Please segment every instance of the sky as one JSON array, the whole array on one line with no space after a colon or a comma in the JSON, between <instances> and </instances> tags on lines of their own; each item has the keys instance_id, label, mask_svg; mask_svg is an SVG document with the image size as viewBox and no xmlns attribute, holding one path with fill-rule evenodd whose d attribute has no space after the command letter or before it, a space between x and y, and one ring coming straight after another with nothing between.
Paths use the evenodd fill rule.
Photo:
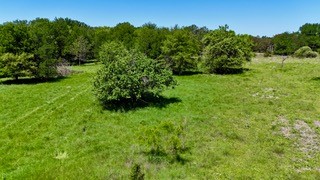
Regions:
<instances>
[{"instance_id":1,"label":"sky","mask_svg":"<svg viewBox=\"0 0 320 180\"><path fill-rule=\"evenodd\" d=\"M52 20L56 17L66 17L83 22L91 26L114 26L121 22L129 22L135 26L140 26L151 21L161 27L172 27L177 24L180 26L186 26L194 24L201 27L205 26L211 29L215 29L222 25L228 24L230 28L240 34L246 34L264 36L271 36L281 33L298 31L300 26L306 23L320 23L320 0L0 0L0 23L17 20L32 20L38 17L44 18L48 18Z\"/></svg>"}]
</instances>

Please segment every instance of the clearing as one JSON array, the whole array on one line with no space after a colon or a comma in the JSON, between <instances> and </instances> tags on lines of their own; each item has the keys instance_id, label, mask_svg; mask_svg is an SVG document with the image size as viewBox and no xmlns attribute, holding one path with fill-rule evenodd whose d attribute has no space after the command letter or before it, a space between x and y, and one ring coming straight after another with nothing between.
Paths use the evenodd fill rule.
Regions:
<instances>
[{"instance_id":1,"label":"clearing","mask_svg":"<svg viewBox=\"0 0 320 180\"><path fill-rule=\"evenodd\" d=\"M301 60L289 58L281 69L281 58L264 58L258 57L246 65L247 71L242 74L230 75L213 75L201 74L176 77L179 85L174 89L170 89L164 92L161 102L123 112L102 109L96 101L91 89L93 76L99 65L90 64L74 68L83 72L57 81L44 83L10 84L3 80L0 89L0 177L10 179L129 179L135 164L140 164L142 173L149 179L254 179L315 178L320 177L320 59ZM183 124L185 131L184 143L189 148L189 152L184 154L185 162L169 162L164 159L157 162L150 161L143 151L144 145L141 141L142 129L154 126L162 122L172 122L178 125Z\"/></svg>"}]
</instances>

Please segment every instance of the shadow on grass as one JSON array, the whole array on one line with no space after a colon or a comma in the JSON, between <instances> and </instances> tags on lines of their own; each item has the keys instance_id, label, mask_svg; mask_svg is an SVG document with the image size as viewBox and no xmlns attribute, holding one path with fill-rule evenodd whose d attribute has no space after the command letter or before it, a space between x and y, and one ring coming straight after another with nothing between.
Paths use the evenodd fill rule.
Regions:
<instances>
[{"instance_id":1,"label":"shadow on grass","mask_svg":"<svg viewBox=\"0 0 320 180\"><path fill-rule=\"evenodd\" d=\"M225 69L220 69L216 70L216 72L214 73L221 75L230 75L237 74L241 74L250 70L251 69L245 68L223 68Z\"/></svg>"},{"instance_id":2,"label":"shadow on grass","mask_svg":"<svg viewBox=\"0 0 320 180\"><path fill-rule=\"evenodd\" d=\"M161 163L165 161L166 161L172 164L174 163L178 163L183 165L189 162L190 162L190 160L186 158L179 154L174 155L172 154L168 154L162 151L158 152L154 152L150 151L151 152L142 152L142 154L143 154L147 157L149 162L154 163ZM186 152L190 150L190 148L188 148L183 151Z\"/></svg>"},{"instance_id":3,"label":"shadow on grass","mask_svg":"<svg viewBox=\"0 0 320 180\"><path fill-rule=\"evenodd\" d=\"M320 77L315 77L311 79L314 81L320 81Z\"/></svg>"},{"instance_id":4,"label":"shadow on grass","mask_svg":"<svg viewBox=\"0 0 320 180\"><path fill-rule=\"evenodd\" d=\"M44 79L30 78L23 78L16 80L11 79L2 81L0 81L0 84L7 85L32 85L42 83L51 83L58 82L62 80L68 78L66 77L59 77L57 78Z\"/></svg>"},{"instance_id":5,"label":"shadow on grass","mask_svg":"<svg viewBox=\"0 0 320 180\"><path fill-rule=\"evenodd\" d=\"M161 96L157 97L155 96L149 95L145 97L144 97L141 99L134 101L130 99L126 99L121 101L114 101L104 105L104 109L107 110L121 112L126 112L143 108L149 107L164 108L170 104L181 102L181 99L173 97L169 98Z\"/></svg>"},{"instance_id":6,"label":"shadow on grass","mask_svg":"<svg viewBox=\"0 0 320 180\"><path fill-rule=\"evenodd\" d=\"M174 75L181 76L190 76L194 75L203 74L202 72L198 71L185 71L181 73L175 73L174 71Z\"/></svg>"}]
</instances>

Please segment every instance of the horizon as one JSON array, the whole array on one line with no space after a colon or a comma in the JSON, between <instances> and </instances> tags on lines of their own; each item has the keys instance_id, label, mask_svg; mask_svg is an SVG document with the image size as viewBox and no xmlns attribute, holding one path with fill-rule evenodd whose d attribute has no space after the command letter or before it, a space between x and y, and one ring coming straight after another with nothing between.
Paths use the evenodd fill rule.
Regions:
<instances>
[{"instance_id":1,"label":"horizon","mask_svg":"<svg viewBox=\"0 0 320 180\"><path fill-rule=\"evenodd\" d=\"M307 23L320 23L320 12L316 9L320 6L320 2L313 0L304 1L294 0L283 0L279 2L275 0L271 0L267 2L260 0L252 1L254 0L227 0L222 2L215 0L211 1L207 0L192 1L172 0L164 0L160 2L152 2L140 0L135 1L123 0L103 2L99 1L78 0L80 1L70 0L66 2L62 0L51 1L49 0L45 1L35 0L30 1L16 0L3 2L0 11L4 13L0 16L0 23L10 22L16 20L32 20L38 18L46 18L52 20L55 18L68 18L82 22L90 26L95 27L106 26L113 27L119 23L128 22L136 27L150 22L155 24L160 27L174 27L175 25L184 26L197 25L199 28L204 26L210 29L216 29L220 26L226 24L238 34L249 34L255 36L266 36L271 37L277 34L288 32L297 32L301 26Z\"/></svg>"}]
</instances>

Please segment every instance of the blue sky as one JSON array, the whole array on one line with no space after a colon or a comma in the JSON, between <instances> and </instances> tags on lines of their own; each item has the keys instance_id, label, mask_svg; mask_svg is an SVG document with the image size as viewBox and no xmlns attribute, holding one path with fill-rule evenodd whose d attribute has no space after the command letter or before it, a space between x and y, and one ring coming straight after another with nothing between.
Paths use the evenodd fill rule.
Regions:
<instances>
[{"instance_id":1,"label":"blue sky","mask_svg":"<svg viewBox=\"0 0 320 180\"><path fill-rule=\"evenodd\" d=\"M241 34L262 35L270 36L287 31L291 32L298 30L300 26L306 23L320 23L320 0L156 0L73 0L0 0L0 23L16 20L31 20L37 17L42 17L52 19L56 17L67 17L84 22L92 26L114 26L120 22L129 22L136 26L149 22L155 23L159 26L173 27L176 23L181 26L195 24L199 26L206 26L211 29L215 29L220 25L228 24L230 28Z\"/></svg>"}]
</instances>

